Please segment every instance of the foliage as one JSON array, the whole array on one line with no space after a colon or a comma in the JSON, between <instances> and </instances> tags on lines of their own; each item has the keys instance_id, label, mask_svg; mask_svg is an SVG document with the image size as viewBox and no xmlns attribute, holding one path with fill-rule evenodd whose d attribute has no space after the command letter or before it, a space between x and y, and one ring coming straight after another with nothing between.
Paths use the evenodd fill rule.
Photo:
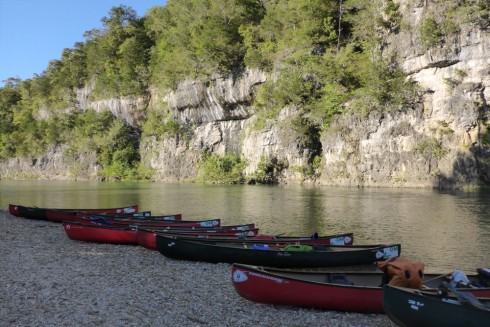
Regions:
<instances>
[{"instance_id":1,"label":"foliage","mask_svg":"<svg viewBox=\"0 0 490 327\"><path fill-rule=\"evenodd\" d=\"M452 18L458 22L464 23L468 23L478 27L483 30L488 30L490 27L490 0L465 0L457 3L452 9L450 13Z\"/></svg>"},{"instance_id":2,"label":"foliage","mask_svg":"<svg viewBox=\"0 0 490 327\"><path fill-rule=\"evenodd\" d=\"M262 155L258 164L255 172L249 176L248 184L257 184L255 183L264 184L274 184L278 182L278 177L282 172L282 171L288 167L287 163L284 162L275 157L271 158L267 158Z\"/></svg>"},{"instance_id":3,"label":"foliage","mask_svg":"<svg viewBox=\"0 0 490 327\"><path fill-rule=\"evenodd\" d=\"M244 181L243 171L247 164L239 155L229 154L222 156L214 154L206 154L203 159L198 164L198 169L199 173L196 181L204 183L227 184L237 184L245 182Z\"/></svg>"},{"instance_id":4,"label":"foliage","mask_svg":"<svg viewBox=\"0 0 490 327\"><path fill-rule=\"evenodd\" d=\"M398 32L401 22L402 18L401 14L398 10L401 5L391 0L387 0L385 7L384 5L383 11L384 17L379 20L379 24L385 28L389 30L394 32Z\"/></svg>"},{"instance_id":5,"label":"foliage","mask_svg":"<svg viewBox=\"0 0 490 327\"><path fill-rule=\"evenodd\" d=\"M14 130L13 121L14 120L15 106L21 101L21 95L16 86L20 81L17 79L8 79L4 87L0 89L0 159L8 158L14 155L15 149L11 141L11 134Z\"/></svg>"},{"instance_id":6,"label":"foliage","mask_svg":"<svg viewBox=\"0 0 490 327\"><path fill-rule=\"evenodd\" d=\"M152 43L151 39L147 36L144 24L144 19L137 17L135 11L129 7L123 5L112 8L108 16L101 19L104 29L100 30L95 29L84 33L87 40L85 45L86 61L88 76L97 78L93 96L99 98L115 96L125 96L146 94L149 78L148 65Z\"/></svg>"},{"instance_id":7,"label":"foliage","mask_svg":"<svg viewBox=\"0 0 490 327\"><path fill-rule=\"evenodd\" d=\"M172 118L169 113L159 109L148 111L146 119L143 124L142 129L142 135L146 137L152 136L157 138L159 140L163 139L167 137L173 137L177 135L182 132L182 127L176 122Z\"/></svg>"},{"instance_id":8,"label":"foliage","mask_svg":"<svg viewBox=\"0 0 490 327\"><path fill-rule=\"evenodd\" d=\"M71 144L69 151L65 154L74 156L87 150L95 152L98 163L102 166L101 178L107 180L118 180L133 179L137 178L137 170L139 162L139 135L132 128L121 121L114 118L109 111L105 111L99 114L92 110L88 110L85 114L78 114L74 120L74 126L69 144Z\"/></svg>"},{"instance_id":9,"label":"foliage","mask_svg":"<svg viewBox=\"0 0 490 327\"><path fill-rule=\"evenodd\" d=\"M383 41L376 33L376 24L388 24L392 30L399 24L401 19L398 9L398 5L390 1L384 6L385 19L381 16L371 2L349 0L344 3L344 21L338 22L338 9L335 4L321 1L298 1L293 5L287 1L278 1L268 6L266 14L260 25L244 30L245 42L256 46L248 46L245 62L249 65L253 65L252 57L262 59L254 63L259 67L269 67L275 71L276 78L268 80L257 94L256 106L259 117L274 117L284 106L291 106L302 109L309 114L311 125L327 128L332 117L348 108L368 114L371 110L383 110L400 107L418 100L414 83L406 78L394 59L383 57L377 46ZM343 47L338 48L336 28L339 23L346 36L349 31L351 36L342 38ZM263 58L270 58L269 63L264 66ZM266 49L261 52L261 45Z\"/></svg>"},{"instance_id":10,"label":"foliage","mask_svg":"<svg viewBox=\"0 0 490 327\"><path fill-rule=\"evenodd\" d=\"M441 42L443 36L443 32L433 17L430 17L425 19L422 23L420 27L420 37L423 44L426 48L430 48L435 46Z\"/></svg>"},{"instance_id":11,"label":"foliage","mask_svg":"<svg viewBox=\"0 0 490 327\"><path fill-rule=\"evenodd\" d=\"M440 159L444 157L445 155L449 153L449 149L443 146L441 142L434 138L429 139L424 139L418 143L416 147L414 148L414 152L419 154L427 160L433 158Z\"/></svg>"},{"instance_id":12,"label":"foliage","mask_svg":"<svg viewBox=\"0 0 490 327\"><path fill-rule=\"evenodd\" d=\"M175 87L180 79L189 78L209 77L216 72L227 74L241 68L241 63L244 53L242 43L242 37L239 32L240 25L247 23L253 24L260 20L263 14L263 7L259 1L249 0L168 0L166 7L154 7L147 13L146 28L155 45L152 49L150 67L153 84L165 87Z\"/></svg>"}]
</instances>

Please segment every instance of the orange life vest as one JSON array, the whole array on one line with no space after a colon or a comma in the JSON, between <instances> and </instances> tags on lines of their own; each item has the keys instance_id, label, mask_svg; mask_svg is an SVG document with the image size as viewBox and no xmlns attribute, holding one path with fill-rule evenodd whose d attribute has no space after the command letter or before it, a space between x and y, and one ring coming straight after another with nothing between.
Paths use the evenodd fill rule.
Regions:
<instances>
[{"instance_id":1,"label":"orange life vest","mask_svg":"<svg viewBox=\"0 0 490 327\"><path fill-rule=\"evenodd\" d=\"M418 262L414 263L410 261L403 258L395 257L389 257L388 259L382 262L378 262L378 268L384 272L387 276L389 285L411 288L420 289L422 288L422 280L424 275L424 271L425 265Z\"/></svg>"}]
</instances>

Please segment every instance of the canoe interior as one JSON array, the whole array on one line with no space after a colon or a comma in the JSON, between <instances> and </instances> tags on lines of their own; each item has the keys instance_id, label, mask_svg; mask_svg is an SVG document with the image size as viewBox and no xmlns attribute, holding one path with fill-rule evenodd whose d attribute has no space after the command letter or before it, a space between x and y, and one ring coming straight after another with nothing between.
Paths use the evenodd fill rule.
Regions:
<instances>
[{"instance_id":1,"label":"canoe interior","mask_svg":"<svg viewBox=\"0 0 490 327\"><path fill-rule=\"evenodd\" d=\"M258 240L255 242L248 242L232 241L226 242L220 241L216 241L205 239L195 239L191 240L177 236L172 236L174 237L192 243L203 243L210 246L214 246L231 248L244 249L257 249L258 246L265 243ZM347 246L345 245L341 246L333 245L311 245L311 251L304 251L307 252L350 252L354 250L367 250L371 249L374 250L380 247L384 247L386 245L351 245ZM281 244L268 244L267 249L263 250L276 251L284 251L285 247Z\"/></svg>"},{"instance_id":2,"label":"canoe interior","mask_svg":"<svg viewBox=\"0 0 490 327\"><path fill-rule=\"evenodd\" d=\"M345 271L319 270L312 271L301 269L281 269L270 267L254 267L250 268L246 265L234 264L239 270L241 266L245 270L251 269L260 273L270 274L275 276L307 282L324 283L330 283L344 285L371 287L381 287L383 284L383 273L378 271L367 272L351 271ZM448 282L451 274L444 274L425 274L423 280L424 286L430 288L437 288L441 286L443 282ZM482 284L482 280L475 274L471 275L467 275L468 279L473 283Z\"/></svg>"}]
</instances>

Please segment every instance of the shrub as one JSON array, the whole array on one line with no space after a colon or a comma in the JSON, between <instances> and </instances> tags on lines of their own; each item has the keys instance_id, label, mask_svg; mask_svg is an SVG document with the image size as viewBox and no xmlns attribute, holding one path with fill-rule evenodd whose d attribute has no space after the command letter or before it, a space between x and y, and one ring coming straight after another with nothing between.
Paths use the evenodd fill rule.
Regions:
<instances>
[{"instance_id":1,"label":"shrub","mask_svg":"<svg viewBox=\"0 0 490 327\"><path fill-rule=\"evenodd\" d=\"M430 17L423 21L420 27L420 36L424 46L427 48L431 48L440 43L443 36L442 30L440 28L434 18Z\"/></svg>"},{"instance_id":2,"label":"shrub","mask_svg":"<svg viewBox=\"0 0 490 327\"><path fill-rule=\"evenodd\" d=\"M243 170L245 169L247 163L239 155L233 154L229 154L222 156L214 154L206 154L203 159L198 164L198 170L199 172L196 181L204 183L223 184L239 184L244 182Z\"/></svg>"}]
</instances>

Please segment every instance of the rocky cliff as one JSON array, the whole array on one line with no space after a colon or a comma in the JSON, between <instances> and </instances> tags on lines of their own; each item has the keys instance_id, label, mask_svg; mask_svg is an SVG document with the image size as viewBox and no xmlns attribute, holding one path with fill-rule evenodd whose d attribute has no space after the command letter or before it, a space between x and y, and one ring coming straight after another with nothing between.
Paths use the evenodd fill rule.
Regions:
<instances>
[{"instance_id":1,"label":"rocky cliff","mask_svg":"<svg viewBox=\"0 0 490 327\"><path fill-rule=\"evenodd\" d=\"M399 62L408 76L418 83L422 93L421 102L396 111L380 113L374 110L366 118L352 112L341 115L321 137L323 153L321 176L313 181L325 185L392 187L459 187L490 182L488 143L490 139L487 130L489 124L490 70L490 33L468 26L442 46L427 50L422 46L417 30L423 11L431 8L402 1L403 18L413 27L387 38L386 52L397 53ZM202 150L217 153L237 152L248 160L247 174L253 174L261 160L280 160L286 168L280 172L279 180L287 182L304 182L304 176L297 168L306 166L311 154L297 142L287 124L300 114L291 108L285 108L276 120L270 121L265 129L254 130L255 117L250 106L256 86L260 85L267 77L258 71L249 72L237 80L227 79L212 80L208 85L194 81L185 81L168 97L172 114L180 123L196 125L191 138L188 143L164 142L147 147L145 159L165 178L188 178L195 175L195 163Z\"/></svg>"},{"instance_id":2,"label":"rocky cliff","mask_svg":"<svg viewBox=\"0 0 490 327\"><path fill-rule=\"evenodd\" d=\"M334 128L326 132L322 139L325 161L320 183L325 184L334 184L356 186L399 186L422 187L458 187L490 182L489 150L488 145L490 140L488 131L490 116L488 103L490 98L490 33L471 26L464 26L458 34L447 40L444 45L426 51L422 45L416 27L420 22L423 12L431 9L420 2L419 6L407 1L402 1L403 18L412 26L403 32L388 38L387 51L396 52L400 63L407 75L417 82L423 92L423 101L412 109L382 114L372 113L368 118L345 115L337 120Z\"/></svg>"},{"instance_id":3,"label":"rocky cliff","mask_svg":"<svg viewBox=\"0 0 490 327\"><path fill-rule=\"evenodd\" d=\"M270 162L280 163L274 179L279 182L309 182L324 185L387 187L431 187L448 188L490 183L489 135L490 117L488 102L490 98L490 32L468 25L441 45L427 50L421 43L417 28L425 11L435 9L429 4L400 1L403 20L411 26L387 37L384 51L388 54L396 53L400 66L420 87L422 100L411 107L384 112L373 110L367 117L351 111L338 117L321 135L321 167L313 174L305 175L303 168L311 164L312 150L304 146L291 127L291 121L300 116L300 112L294 108L283 108L277 118L267 121L264 127L258 128L257 117L253 103L257 90L270 76L258 70L247 70L240 76L226 77L218 76L207 81L184 80L170 93L160 90L153 90L149 98L132 99L124 98L93 102L89 102L90 86L77 91L78 109L110 110L113 114L134 126L140 126L147 110L160 110L157 103L160 98L166 100L171 118L186 129L186 135L173 136L161 140L151 137L141 139L141 160L155 170L155 179L163 181L185 181L197 176L197 163L205 152L221 155L229 153L238 154L247 160L246 174L250 176L255 173L260 163ZM64 162L60 147L42 157L31 161L11 160L0 168L2 176L21 171L25 174L45 178L73 178L77 176L94 177L98 168L95 162L88 163L89 156L76 165Z\"/></svg>"}]
</instances>

